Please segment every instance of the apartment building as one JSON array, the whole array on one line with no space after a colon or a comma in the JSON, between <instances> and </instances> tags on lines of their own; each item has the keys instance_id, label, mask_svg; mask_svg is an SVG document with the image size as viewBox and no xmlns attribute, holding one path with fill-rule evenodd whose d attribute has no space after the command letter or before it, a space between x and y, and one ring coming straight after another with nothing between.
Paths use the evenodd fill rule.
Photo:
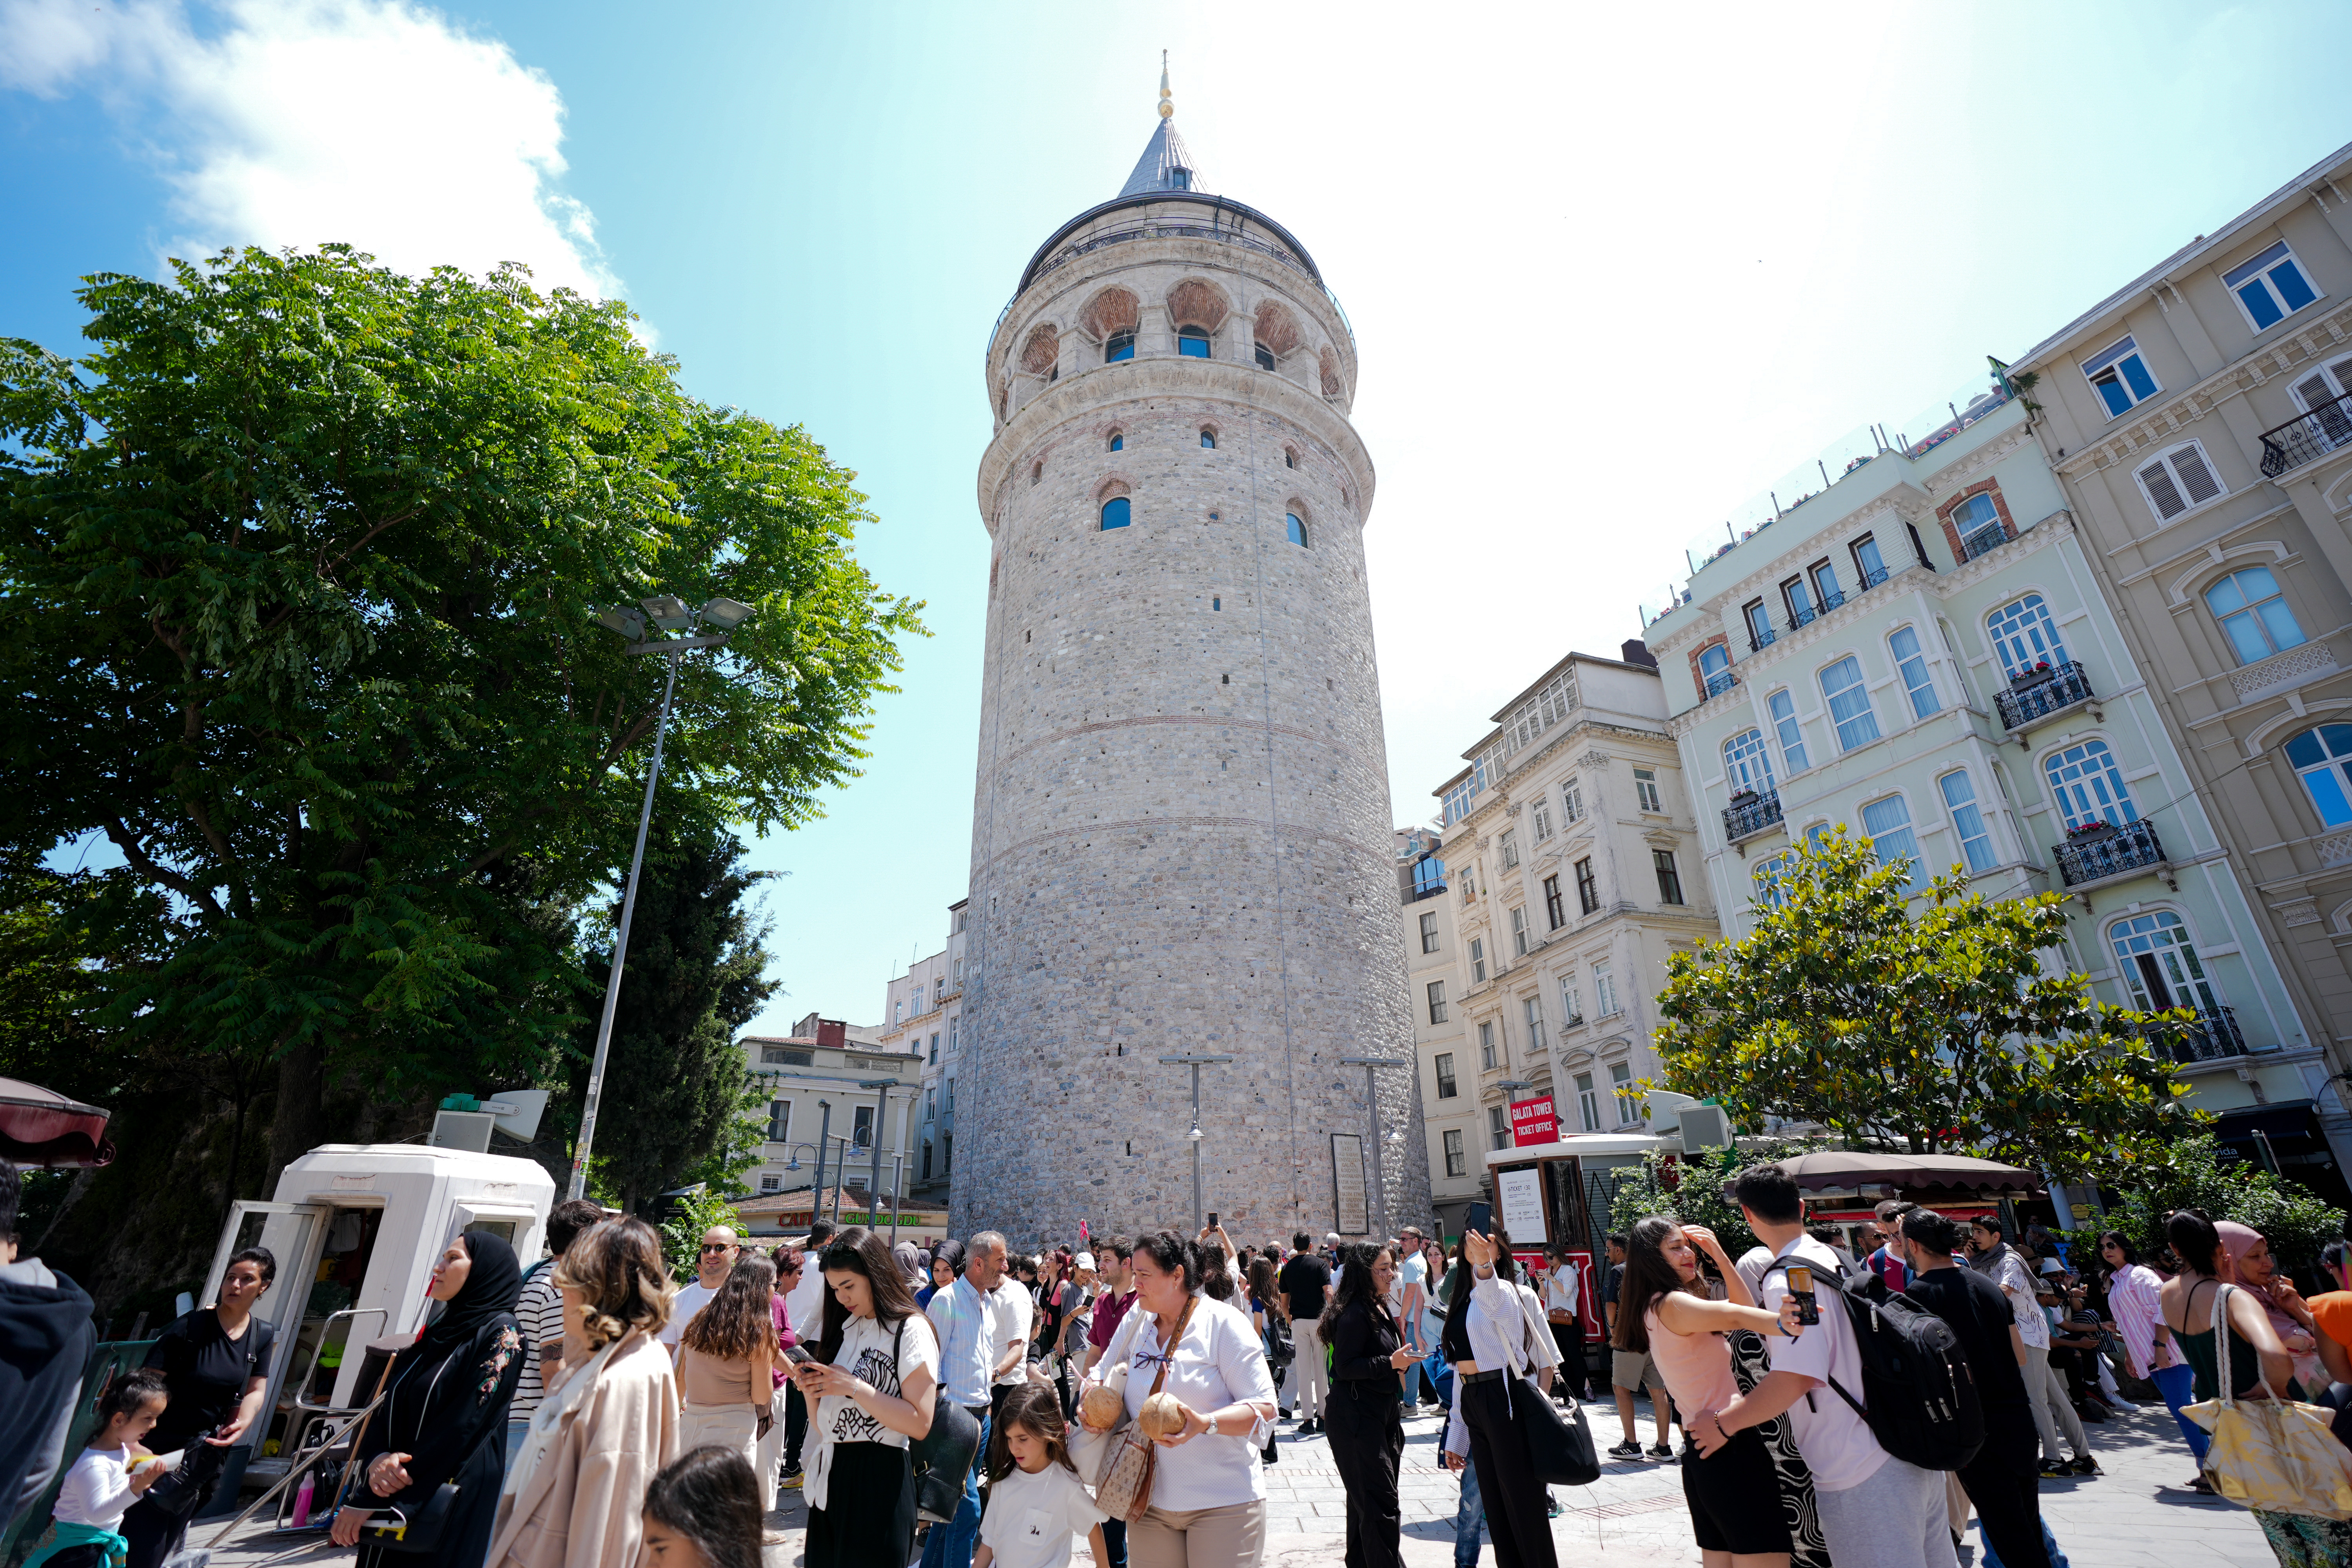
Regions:
<instances>
[{"instance_id":1,"label":"apartment building","mask_svg":"<svg viewBox=\"0 0 2352 1568\"><path fill-rule=\"evenodd\" d=\"M1639 1129L1642 1114L1621 1092L1659 1070L1650 1037L1668 954L1717 935L1715 898L1697 865L1700 845L1658 668L1641 641L1627 642L1619 659L1571 652L1491 717L1496 726L1463 754L1469 765L1441 785L1444 873L1455 933L1450 963L1413 973L1417 1034L1425 1037L1424 1106L1446 1104L1435 1066L1451 1053L1461 1095L1475 1101L1474 1148L1511 1147L1510 1103L1550 1096L1562 1132Z\"/></svg>"},{"instance_id":2,"label":"apartment building","mask_svg":"<svg viewBox=\"0 0 2352 1568\"><path fill-rule=\"evenodd\" d=\"M910 1162L908 1191L928 1203L946 1203L954 1159L954 1118L959 1060L961 1057L967 906L961 899L949 907L947 941L941 951L911 963L907 973L888 982L877 1039L891 1048L917 1055L921 1058L917 1147Z\"/></svg>"},{"instance_id":3,"label":"apartment building","mask_svg":"<svg viewBox=\"0 0 2352 1568\"><path fill-rule=\"evenodd\" d=\"M911 1149L912 1112L920 1071L916 1058L882 1042L876 1028L812 1015L800 1019L787 1037L745 1036L741 1040L750 1073L761 1083L768 1103L760 1162L742 1177L756 1194L773 1194L811 1187L817 1176L820 1148L828 1189L846 1160L849 1180L862 1190L872 1174L875 1141L881 1139L882 1191L888 1193L895 1163L904 1161Z\"/></svg>"},{"instance_id":4,"label":"apartment building","mask_svg":"<svg viewBox=\"0 0 2352 1568\"><path fill-rule=\"evenodd\" d=\"M2352 1031L2352 147L2346 147L2142 275L2020 358L2011 370L2039 405L2033 431L2065 490L2089 571L2111 604L2125 643L2148 679L2147 708L2187 764L2187 788L2208 804L2222 861L2251 894L2249 914L2208 925L2182 908L2179 934L2105 929L2125 988L2151 1003L2183 1003L2222 1018L2222 1034L2248 1049L2237 1084L2226 1083L2224 1131L2279 1164L2348 1168L2352 1128L2337 1088ZM2276 1001L2228 974L2263 949L2277 956L2288 994ZM2150 899L2142 921L2173 906Z\"/></svg>"},{"instance_id":5,"label":"apartment building","mask_svg":"<svg viewBox=\"0 0 2352 1568\"><path fill-rule=\"evenodd\" d=\"M1460 953L1439 834L1423 828L1405 828L1396 833L1397 873L1408 996L1413 1001L1416 1077L1423 1111L1433 1205L1444 1234L1459 1234L1469 1206L1480 1198L1484 1169L1475 1155L1486 1145L1476 1089L1445 993L1455 983ZM1431 1005L1431 984L1438 985L1436 1005Z\"/></svg>"},{"instance_id":6,"label":"apartment building","mask_svg":"<svg viewBox=\"0 0 2352 1568\"><path fill-rule=\"evenodd\" d=\"M2198 1024L2166 1038L2203 1107L2225 1112L2264 1094L2299 1093L2303 1065L2319 1060L2215 820L2161 718L2160 700L2098 586L2099 545L2070 504L2036 437L2031 405L1994 374L1906 433L1872 427L1864 447L1815 459L1821 488L1773 505L1742 538L1719 542L1671 609L1645 628L1661 662L1671 729L1697 805L1706 879L1731 932L1748 929L1792 843L1841 824L1911 865L1915 889L1956 866L1993 896L2065 893L2068 934L2052 963L2089 976L2105 1000L2142 1007L2189 1006Z\"/></svg>"}]
</instances>

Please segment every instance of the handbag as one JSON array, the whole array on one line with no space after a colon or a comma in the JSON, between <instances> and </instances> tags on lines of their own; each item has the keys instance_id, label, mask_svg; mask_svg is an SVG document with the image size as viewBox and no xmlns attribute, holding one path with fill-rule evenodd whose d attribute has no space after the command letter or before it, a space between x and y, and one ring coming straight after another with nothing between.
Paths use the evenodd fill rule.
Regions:
<instances>
[{"instance_id":1,"label":"handbag","mask_svg":"<svg viewBox=\"0 0 2352 1568\"><path fill-rule=\"evenodd\" d=\"M444 1482L426 1501L414 1511L388 1505L381 1506L361 1526L362 1540L385 1552L419 1555L438 1552L445 1527L460 1489L456 1483Z\"/></svg>"},{"instance_id":2,"label":"handbag","mask_svg":"<svg viewBox=\"0 0 2352 1568\"><path fill-rule=\"evenodd\" d=\"M1602 1468L1581 1405L1572 1402L1564 1409L1523 1373L1511 1373L1512 1407L1526 1441L1530 1468L1537 1479L1548 1485L1588 1486L1598 1480ZM1524 1328L1549 1342L1549 1329L1535 1321L1525 1299L1513 1290L1520 1304Z\"/></svg>"},{"instance_id":3,"label":"handbag","mask_svg":"<svg viewBox=\"0 0 2352 1568\"><path fill-rule=\"evenodd\" d=\"M1117 1429L1118 1446L1102 1470L1096 1499L1097 1506L1112 1518L1133 1523L1150 1508L1158 1444L1140 1436L1130 1419ZM1199 1298L1190 1298L1172 1333L1164 1346L1151 1392L1155 1395L1160 1392L1175 1352Z\"/></svg>"},{"instance_id":4,"label":"handbag","mask_svg":"<svg viewBox=\"0 0 2352 1568\"><path fill-rule=\"evenodd\" d=\"M2213 1306L2218 1398L2181 1407L2183 1415L2213 1436L2201 1469L2217 1494L2241 1506L2265 1511L2309 1515L2335 1521L2352 1519L2352 1455L2331 1434L2332 1412L2323 1407L2280 1398L2263 1377L2261 1381L2269 1399L2241 1403L2232 1398L2227 1302L2236 1286L2222 1284Z\"/></svg>"},{"instance_id":5,"label":"handbag","mask_svg":"<svg viewBox=\"0 0 2352 1568\"><path fill-rule=\"evenodd\" d=\"M909 1461L914 1476L919 1519L937 1524L952 1521L962 1500L967 1478L980 1453L980 1425L968 1409L947 1397L943 1384L934 1401L932 1420L925 1436L909 1442ZM894 1336L893 1364L895 1371L906 1321L902 1319Z\"/></svg>"}]
</instances>

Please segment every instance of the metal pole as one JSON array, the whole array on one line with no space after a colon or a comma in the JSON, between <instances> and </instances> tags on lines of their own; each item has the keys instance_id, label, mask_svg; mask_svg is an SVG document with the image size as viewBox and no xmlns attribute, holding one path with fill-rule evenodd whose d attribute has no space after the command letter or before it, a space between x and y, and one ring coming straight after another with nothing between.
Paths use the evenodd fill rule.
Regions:
<instances>
[{"instance_id":1,"label":"metal pole","mask_svg":"<svg viewBox=\"0 0 2352 1568\"><path fill-rule=\"evenodd\" d=\"M845 1147L843 1157L836 1163L835 1179L834 1185L830 1216L835 1225L839 1226L842 1194L847 1157L854 1146L851 1139L845 1137L843 1141Z\"/></svg>"},{"instance_id":2,"label":"metal pole","mask_svg":"<svg viewBox=\"0 0 2352 1568\"><path fill-rule=\"evenodd\" d=\"M1201 1064L1196 1061L1191 1065L1192 1113L1192 1189L1194 1230L1196 1234L1205 1226L1202 1144L1203 1141L1199 1129L1201 1100Z\"/></svg>"},{"instance_id":3,"label":"metal pole","mask_svg":"<svg viewBox=\"0 0 2352 1568\"><path fill-rule=\"evenodd\" d=\"M609 972L607 985L575 1149L568 1197L583 1198L616 1009L619 990L665 741L682 652L670 652L664 697L627 884Z\"/></svg>"},{"instance_id":4,"label":"metal pole","mask_svg":"<svg viewBox=\"0 0 2352 1568\"><path fill-rule=\"evenodd\" d=\"M878 1205L881 1155L881 1140L887 1117L887 1088L879 1088L877 1091L877 1117L872 1138L872 1155L868 1192L867 1227L874 1228Z\"/></svg>"},{"instance_id":5,"label":"metal pole","mask_svg":"<svg viewBox=\"0 0 2352 1568\"><path fill-rule=\"evenodd\" d=\"M893 1159L893 1173L891 1241L893 1247L897 1244L900 1215L900 1193L903 1184L905 1158L903 1154L894 1151Z\"/></svg>"},{"instance_id":6,"label":"metal pole","mask_svg":"<svg viewBox=\"0 0 2352 1568\"><path fill-rule=\"evenodd\" d=\"M822 1115L820 1137L817 1142L817 1166L812 1192L812 1225L820 1217L824 1198L824 1179L829 1140L830 1104L828 1100L819 1100Z\"/></svg>"}]
</instances>

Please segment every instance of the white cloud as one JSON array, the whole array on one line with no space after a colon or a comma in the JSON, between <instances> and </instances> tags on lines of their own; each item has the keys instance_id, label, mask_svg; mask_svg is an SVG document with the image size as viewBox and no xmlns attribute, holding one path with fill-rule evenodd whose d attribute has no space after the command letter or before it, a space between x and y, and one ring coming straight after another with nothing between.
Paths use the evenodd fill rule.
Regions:
<instances>
[{"instance_id":1,"label":"white cloud","mask_svg":"<svg viewBox=\"0 0 2352 1568\"><path fill-rule=\"evenodd\" d=\"M406 271L450 263L478 274L509 259L528 264L541 287L568 286L607 298L621 291L596 243L589 209L561 192L563 105L556 86L497 40L473 36L437 13L394 0L236 0L194 18L172 0L96 6L88 0L0 0L0 85L47 96L86 88L103 96L158 161L174 193L171 252L192 257L224 245L303 246L345 240Z\"/></svg>"}]
</instances>

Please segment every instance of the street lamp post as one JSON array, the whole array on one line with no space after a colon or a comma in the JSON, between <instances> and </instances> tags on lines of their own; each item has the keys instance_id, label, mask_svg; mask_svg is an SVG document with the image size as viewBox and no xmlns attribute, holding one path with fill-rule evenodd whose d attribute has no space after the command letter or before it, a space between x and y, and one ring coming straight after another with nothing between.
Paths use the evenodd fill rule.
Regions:
<instances>
[{"instance_id":1,"label":"street lamp post","mask_svg":"<svg viewBox=\"0 0 2352 1568\"><path fill-rule=\"evenodd\" d=\"M750 607L730 599L712 598L697 612L671 595L642 600L643 612L621 606L600 612L598 623L630 640L627 654L666 653L668 664L656 734L613 954L575 1149L568 1196L583 1198L628 941L640 882L642 864L676 684L683 654L691 648L720 647L751 613ZM666 632L684 631L699 620L716 628L712 635L646 640L646 618Z\"/></svg>"},{"instance_id":2,"label":"street lamp post","mask_svg":"<svg viewBox=\"0 0 2352 1568\"><path fill-rule=\"evenodd\" d=\"M831 1107L829 1101L821 1099L819 1102L821 1112L820 1138L817 1142L817 1166L812 1191L812 1226L819 1216L824 1199L824 1176L830 1139L829 1129Z\"/></svg>"},{"instance_id":3,"label":"street lamp post","mask_svg":"<svg viewBox=\"0 0 2352 1568\"><path fill-rule=\"evenodd\" d=\"M878 1097L871 1140L872 1159L868 1197L868 1229L873 1228L878 1199L882 1139L887 1120L887 1091L898 1084L896 1079L878 1079L859 1082L858 1089L875 1090Z\"/></svg>"},{"instance_id":4,"label":"street lamp post","mask_svg":"<svg viewBox=\"0 0 2352 1568\"><path fill-rule=\"evenodd\" d=\"M1235 1058L1231 1055L1208 1054L1187 1054L1160 1057L1162 1065L1186 1065L1191 1068L1192 1114L1191 1127L1186 1136L1192 1146L1194 1229L1196 1233L1205 1227L1202 1143L1205 1138L1200 1124L1202 1066L1229 1063Z\"/></svg>"},{"instance_id":5,"label":"street lamp post","mask_svg":"<svg viewBox=\"0 0 2352 1568\"><path fill-rule=\"evenodd\" d=\"M1349 1057L1340 1058L1343 1065L1362 1066L1366 1070L1368 1129L1373 1164L1376 1215L1375 1220L1375 1241L1384 1241L1390 1235L1386 1205L1384 1165L1382 1158L1384 1145L1377 1106L1376 1072L1382 1068L1411 1068L1414 1063L1404 1059Z\"/></svg>"}]
</instances>

